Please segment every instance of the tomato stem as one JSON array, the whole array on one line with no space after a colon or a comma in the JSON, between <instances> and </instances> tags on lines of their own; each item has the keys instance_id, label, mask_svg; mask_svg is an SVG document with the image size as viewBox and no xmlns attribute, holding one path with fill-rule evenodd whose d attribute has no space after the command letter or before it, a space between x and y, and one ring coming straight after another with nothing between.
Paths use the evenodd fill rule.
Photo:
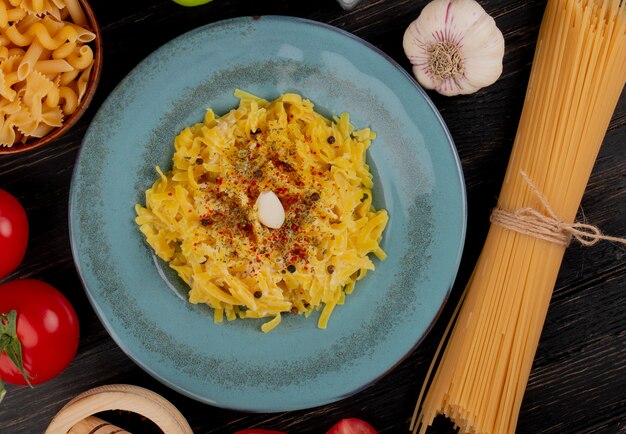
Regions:
<instances>
[{"instance_id":1,"label":"tomato stem","mask_svg":"<svg viewBox=\"0 0 626 434\"><path fill-rule=\"evenodd\" d=\"M31 376L24 370L21 343L17 335L17 312L12 310L7 314L0 313L0 356L4 351L20 372L29 386L32 387L30 380ZM0 403L6 394L6 392L3 383L0 378Z\"/></svg>"}]
</instances>

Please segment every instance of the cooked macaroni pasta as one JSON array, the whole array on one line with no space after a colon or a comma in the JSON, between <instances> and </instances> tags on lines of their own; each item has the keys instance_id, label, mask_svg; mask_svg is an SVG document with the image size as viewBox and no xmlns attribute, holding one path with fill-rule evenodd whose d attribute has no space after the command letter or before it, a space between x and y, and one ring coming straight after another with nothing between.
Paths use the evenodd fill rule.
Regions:
<instances>
[{"instance_id":1,"label":"cooked macaroni pasta","mask_svg":"<svg viewBox=\"0 0 626 434\"><path fill-rule=\"evenodd\" d=\"M295 94L285 94L271 103L239 90L234 93L240 100L239 107L218 118L209 108L203 122L184 129L174 140L173 169L166 173L157 167L158 179L146 193L146 206L136 205L136 223L157 255L169 264L190 287L189 298L190 303L205 303L213 308L215 322L240 318L272 318L261 326L265 333L279 324L282 314L302 314L307 317L314 310L321 310L318 326L325 329L333 310L374 265L368 255L372 253L381 260L387 257L379 244L388 219L387 211L372 208L372 176L366 163L366 151L376 135L369 128L354 130L346 113L329 121L314 111L313 103ZM260 193L270 191L276 194L285 210L285 221L279 229L271 229L260 222L257 201Z\"/></svg>"}]
</instances>

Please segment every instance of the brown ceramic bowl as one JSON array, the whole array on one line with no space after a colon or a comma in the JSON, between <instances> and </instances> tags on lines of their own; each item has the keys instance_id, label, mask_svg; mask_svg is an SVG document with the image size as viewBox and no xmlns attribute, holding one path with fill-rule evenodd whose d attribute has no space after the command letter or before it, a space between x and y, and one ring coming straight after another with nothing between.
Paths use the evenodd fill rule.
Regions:
<instances>
[{"instance_id":1,"label":"brown ceramic bowl","mask_svg":"<svg viewBox=\"0 0 626 434\"><path fill-rule=\"evenodd\" d=\"M77 122L86 110L91 102L95 93L100 78L102 67L102 40L101 31L94 13L92 9L86 0L79 0L88 21L88 28L97 36L90 44L93 50L94 56L94 64L87 85L84 97L78 106L75 112L68 117L64 119L64 124L60 127L54 129L44 136L40 138L34 138L29 140L24 143L17 143L10 147L0 146L0 155L18 153L42 147L56 140L69 131Z\"/></svg>"}]
</instances>

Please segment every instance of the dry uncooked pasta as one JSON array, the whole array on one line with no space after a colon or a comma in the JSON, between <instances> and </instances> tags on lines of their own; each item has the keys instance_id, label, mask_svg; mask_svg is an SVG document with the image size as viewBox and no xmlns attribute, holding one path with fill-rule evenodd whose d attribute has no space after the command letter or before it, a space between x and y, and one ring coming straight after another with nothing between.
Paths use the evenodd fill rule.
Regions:
<instances>
[{"instance_id":1,"label":"dry uncooked pasta","mask_svg":"<svg viewBox=\"0 0 626 434\"><path fill-rule=\"evenodd\" d=\"M78 0L0 0L0 146L10 147L17 143L24 142L32 138L42 137L55 128L62 126L65 119L75 111L84 96L94 60L94 53L88 43L95 39L95 34L86 28L87 20Z\"/></svg>"},{"instance_id":2,"label":"dry uncooked pasta","mask_svg":"<svg viewBox=\"0 0 626 434\"><path fill-rule=\"evenodd\" d=\"M549 0L541 28L525 102L509 164L497 207L508 212L531 208L547 216L554 215L566 223L573 222L610 119L626 80L626 6L618 0ZM424 433L437 415L442 414L451 419L462 433L515 433L519 411L551 296L566 246L515 231L498 224L492 224L483 250L465 293L462 307L455 313L456 321L431 383L426 382L420 393L411 426L415 433Z\"/></svg>"}]
</instances>

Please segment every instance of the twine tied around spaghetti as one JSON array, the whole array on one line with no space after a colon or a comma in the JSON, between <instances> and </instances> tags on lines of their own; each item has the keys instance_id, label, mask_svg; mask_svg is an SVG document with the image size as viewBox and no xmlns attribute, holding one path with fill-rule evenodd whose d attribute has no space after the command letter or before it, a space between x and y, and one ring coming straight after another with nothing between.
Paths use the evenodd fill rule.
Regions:
<instances>
[{"instance_id":1,"label":"twine tied around spaghetti","mask_svg":"<svg viewBox=\"0 0 626 434\"><path fill-rule=\"evenodd\" d=\"M568 246L571 240L574 239L584 246L591 246L602 240L626 244L626 238L608 236L601 233L600 229L593 225L582 223L569 223L560 219L552 209L544 196L532 182L526 173L522 170L521 175L531 190L546 210L547 214L542 213L531 207L521 208L514 211L509 211L499 208L493 209L490 219L492 223L517 232L564 246Z\"/></svg>"}]
</instances>

